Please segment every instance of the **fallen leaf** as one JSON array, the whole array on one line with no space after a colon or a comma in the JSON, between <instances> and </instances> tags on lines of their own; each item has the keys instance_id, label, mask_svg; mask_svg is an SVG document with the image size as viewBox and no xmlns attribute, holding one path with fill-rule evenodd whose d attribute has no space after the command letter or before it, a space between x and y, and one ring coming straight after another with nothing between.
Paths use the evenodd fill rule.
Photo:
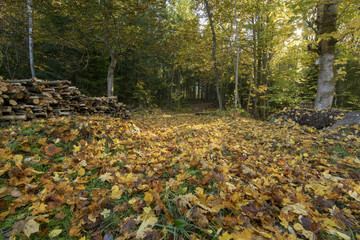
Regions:
<instances>
[{"instance_id":1,"label":"fallen leaf","mask_svg":"<svg viewBox=\"0 0 360 240\"><path fill-rule=\"evenodd\" d=\"M35 233L39 231L40 224L35 221L33 217L22 220L14 223L14 226L13 224L11 235L14 236L21 232L22 232L29 238L31 234Z\"/></svg>"},{"instance_id":2,"label":"fallen leaf","mask_svg":"<svg viewBox=\"0 0 360 240\"><path fill-rule=\"evenodd\" d=\"M49 231L49 236L50 238L54 238L58 236L62 231L61 229L56 229L52 230L50 233Z\"/></svg>"},{"instance_id":3,"label":"fallen leaf","mask_svg":"<svg viewBox=\"0 0 360 240\"><path fill-rule=\"evenodd\" d=\"M17 190L13 190L10 192L11 196L12 196L17 198L22 196L22 192Z\"/></svg>"},{"instance_id":4,"label":"fallen leaf","mask_svg":"<svg viewBox=\"0 0 360 240\"><path fill-rule=\"evenodd\" d=\"M148 206L149 206L153 203L154 199L152 193L148 191L149 192L145 192L145 194L144 199Z\"/></svg>"},{"instance_id":5,"label":"fallen leaf","mask_svg":"<svg viewBox=\"0 0 360 240\"><path fill-rule=\"evenodd\" d=\"M119 186L115 185L114 185L111 190L111 196L109 196L113 199L121 199L122 197L122 195L124 191L123 189L119 189Z\"/></svg>"},{"instance_id":6,"label":"fallen leaf","mask_svg":"<svg viewBox=\"0 0 360 240\"><path fill-rule=\"evenodd\" d=\"M49 156L53 156L61 152L62 150L62 148L58 147L54 146L56 145L50 144L52 145L47 145L44 150L45 154Z\"/></svg>"},{"instance_id":7,"label":"fallen leaf","mask_svg":"<svg viewBox=\"0 0 360 240\"><path fill-rule=\"evenodd\" d=\"M136 233L136 238L141 239L145 238L146 237L146 233L147 231L151 231L153 227L156 223L158 219L154 216L144 220L143 221L140 226Z\"/></svg>"},{"instance_id":8,"label":"fallen leaf","mask_svg":"<svg viewBox=\"0 0 360 240\"><path fill-rule=\"evenodd\" d=\"M105 219L109 217L111 213L111 210L109 209L105 209L100 213Z\"/></svg>"},{"instance_id":9,"label":"fallen leaf","mask_svg":"<svg viewBox=\"0 0 360 240\"><path fill-rule=\"evenodd\" d=\"M80 176L84 176L85 174L85 169L84 168L80 168L78 171L78 175Z\"/></svg>"},{"instance_id":10,"label":"fallen leaf","mask_svg":"<svg viewBox=\"0 0 360 240\"><path fill-rule=\"evenodd\" d=\"M110 174L112 173L106 172L106 173L99 176L99 179L104 182L107 181L109 182L115 178Z\"/></svg>"}]
</instances>

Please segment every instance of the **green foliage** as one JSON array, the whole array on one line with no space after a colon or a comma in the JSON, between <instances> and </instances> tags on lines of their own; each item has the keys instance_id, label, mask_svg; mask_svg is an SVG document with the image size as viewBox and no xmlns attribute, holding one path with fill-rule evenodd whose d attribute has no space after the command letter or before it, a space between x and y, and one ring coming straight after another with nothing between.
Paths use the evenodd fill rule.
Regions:
<instances>
[{"instance_id":1,"label":"green foliage","mask_svg":"<svg viewBox=\"0 0 360 240\"><path fill-rule=\"evenodd\" d=\"M161 107L165 106L175 110L187 110L188 103L194 100L216 100L214 69L212 63L212 34L203 7L203 1L171 1L153 0L140 3L133 0L121 1L117 0L101 1L73 1L65 0L55 1L35 0L34 4L35 40L35 61L37 77L41 79L68 79L84 93L91 96L106 96L106 81L110 58L110 50L114 51L117 62L115 69L114 90L119 100L135 107L141 106L148 107L154 104ZM239 31L238 38L240 48L239 75L239 91L241 109L248 109L255 117L264 118L272 112L288 106L295 106L304 101L313 102L315 98L319 67L314 63L318 57L317 49L319 37L315 35L316 25L316 1L309 0L283 1L252 1L237 3ZM360 58L358 45L360 24L358 18L356 0L338 1L338 12L342 13L338 20L338 32L334 37L338 38L336 70L337 82L334 106L349 109L356 109L360 108L359 76ZM6 78L29 78L26 18L26 1L15 1L5 0L0 6L0 75ZM227 0L219 4L214 0L208 0L214 20L218 46L216 53L221 79L220 87L226 108L233 108L235 52L235 30L234 1Z\"/></svg>"}]
</instances>

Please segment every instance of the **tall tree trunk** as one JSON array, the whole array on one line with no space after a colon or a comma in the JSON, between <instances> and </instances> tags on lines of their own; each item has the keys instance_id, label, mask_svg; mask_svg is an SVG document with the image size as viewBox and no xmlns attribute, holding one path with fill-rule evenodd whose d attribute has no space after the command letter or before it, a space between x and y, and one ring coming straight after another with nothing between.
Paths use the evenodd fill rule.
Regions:
<instances>
[{"instance_id":1,"label":"tall tree trunk","mask_svg":"<svg viewBox=\"0 0 360 240\"><path fill-rule=\"evenodd\" d=\"M33 42L33 0L29 0L27 1L28 17L28 22L29 26L28 31L29 49L29 59L31 74L32 78L35 78L35 69L34 64L33 47L34 43Z\"/></svg>"},{"instance_id":2,"label":"tall tree trunk","mask_svg":"<svg viewBox=\"0 0 360 240\"><path fill-rule=\"evenodd\" d=\"M117 62L116 55L113 49L113 48L110 47L109 49L111 61L110 59L110 65L108 66L107 83L107 96L110 97L114 96L114 73Z\"/></svg>"},{"instance_id":3,"label":"tall tree trunk","mask_svg":"<svg viewBox=\"0 0 360 240\"><path fill-rule=\"evenodd\" d=\"M212 32L213 45L212 54L213 61L214 65L214 69L216 74L216 90L218 101L219 106L219 110L221 113L222 109L222 100L220 90L220 74L217 66L216 51L216 36L213 24L210 8L207 0L204 0L204 2L207 13L209 20L210 25Z\"/></svg>"},{"instance_id":4,"label":"tall tree trunk","mask_svg":"<svg viewBox=\"0 0 360 240\"><path fill-rule=\"evenodd\" d=\"M251 98L252 92L253 76L253 62L251 65L250 79L250 83L249 92L247 106L247 111L249 114L250 110Z\"/></svg>"},{"instance_id":5,"label":"tall tree trunk","mask_svg":"<svg viewBox=\"0 0 360 240\"><path fill-rule=\"evenodd\" d=\"M257 69L257 36L256 21L255 16L252 17L253 29L253 60L251 68L250 83L249 94L247 107L247 111L250 112L250 105L253 113L253 111L254 105L251 106L252 98L251 100L252 91L252 87L253 83L256 87L257 72L256 67Z\"/></svg>"},{"instance_id":6,"label":"tall tree trunk","mask_svg":"<svg viewBox=\"0 0 360 240\"><path fill-rule=\"evenodd\" d=\"M329 108L332 106L335 90L335 76L334 71L335 51L336 39L332 37L328 38L322 39L319 45L320 54L319 58L320 62L320 68L318 78L317 87L317 91L315 104L315 108L318 110ZM337 0L323 0L321 5L318 8L318 17L317 21L318 25L318 35L329 34L336 32L337 8Z\"/></svg>"},{"instance_id":7,"label":"tall tree trunk","mask_svg":"<svg viewBox=\"0 0 360 240\"><path fill-rule=\"evenodd\" d=\"M235 0L235 32L236 50L236 61L235 78L235 99L234 104L236 109L237 108L239 103L238 84L238 77L239 59L239 49L238 34L238 30L237 13L237 0Z\"/></svg>"}]
</instances>

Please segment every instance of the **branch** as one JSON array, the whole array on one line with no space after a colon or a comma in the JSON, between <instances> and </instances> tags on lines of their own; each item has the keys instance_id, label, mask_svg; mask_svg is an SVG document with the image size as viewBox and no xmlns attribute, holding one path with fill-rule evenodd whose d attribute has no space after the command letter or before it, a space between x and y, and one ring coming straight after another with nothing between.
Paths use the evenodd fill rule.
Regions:
<instances>
[{"instance_id":1,"label":"branch","mask_svg":"<svg viewBox=\"0 0 360 240\"><path fill-rule=\"evenodd\" d=\"M341 15L345 14L348 9L349 9L350 5L349 3L347 6L348 7L345 7L343 11L339 14L337 20L338 20L343 16Z\"/></svg>"},{"instance_id":2,"label":"branch","mask_svg":"<svg viewBox=\"0 0 360 240\"><path fill-rule=\"evenodd\" d=\"M309 20L305 19L304 19L306 22L308 26L309 27L316 33L314 34L318 34L318 32L316 28L314 26Z\"/></svg>"}]
</instances>

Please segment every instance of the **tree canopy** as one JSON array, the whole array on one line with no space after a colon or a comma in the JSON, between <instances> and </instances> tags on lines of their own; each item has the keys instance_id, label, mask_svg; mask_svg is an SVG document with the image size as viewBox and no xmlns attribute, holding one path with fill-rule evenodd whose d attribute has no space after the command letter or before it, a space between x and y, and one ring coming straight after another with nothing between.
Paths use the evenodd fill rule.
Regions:
<instances>
[{"instance_id":1,"label":"tree canopy","mask_svg":"<svg viewBox=\"0 0 360 240\"><path fill-rule=\"evenodd\" d=\"M272 0L251 0L243 1L223 0L192 1L154 0L149 1L87 0L76 1L62 0L41 0L25 1L3 0L0 7L0 74L5 79L19 79L32 77L29 62L29 2L32 2L33 38L33 52L36 77L44 79L68 79L85 93L92 96L115 95L123 102L136 106L148 106L153 105L183 107L189 102L198 100L213 101L225 108L233 108L236 94L238 94L237 107L244 109L259 118L265 118L271 113L287 106L296 106L303 102L318 102L320 94L326 84L318 80L323 76L325 44L332 43L333 64L325 70L332 73L331 83L334 87L329 93L331 100L325 100L335 107L356 109L360 107L359 70L359 0L328 1L298 0L294 1ZM327 18L327 8L329 4L335 5L331 30L327 30L322 20ZM214 41L216 39L216 51L213 55Z\"/></svg>"}]
</instances>

